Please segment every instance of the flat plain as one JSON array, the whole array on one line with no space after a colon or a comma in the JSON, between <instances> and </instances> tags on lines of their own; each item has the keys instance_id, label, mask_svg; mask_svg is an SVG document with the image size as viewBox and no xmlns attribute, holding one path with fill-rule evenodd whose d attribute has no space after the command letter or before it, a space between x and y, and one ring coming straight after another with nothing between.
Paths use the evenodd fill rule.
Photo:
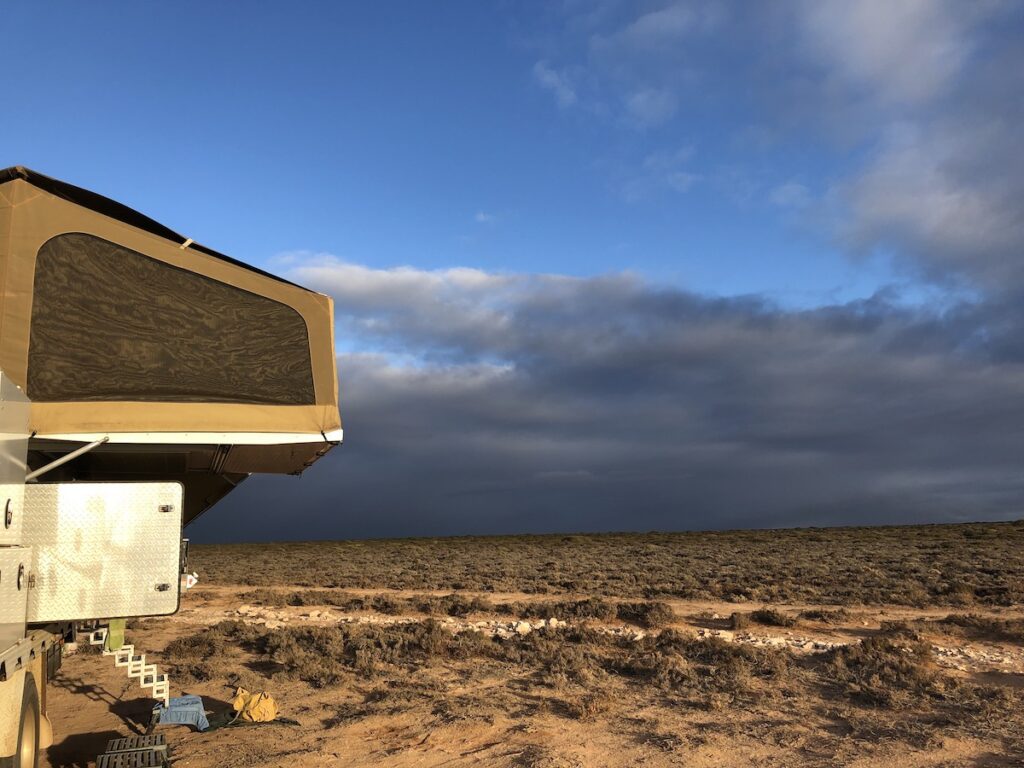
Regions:
<instances>
[{"instance_id":1,"label":"flat plain","mask_svg":"<svg viewBox=\"0 0 1024 768\"><path fill-rule=\"evenodd\" d=\"M236 687L270 691L291 723L224 728L203 734L167 729L178 766L513 766L543 768L578 766L1020 766L1024 757L1024 523L979 523L966 525L727 532L534 536L194 546L191 563L203 579L174 616L132 622L130 639L172 674L173 693L201 693L211 710L225 709ZM83 650L67 659L49 697L58 742L47 755L52 766L85 766L109 738L143 728L151 702L102 656Z\"/></svg>"}]
</instances>

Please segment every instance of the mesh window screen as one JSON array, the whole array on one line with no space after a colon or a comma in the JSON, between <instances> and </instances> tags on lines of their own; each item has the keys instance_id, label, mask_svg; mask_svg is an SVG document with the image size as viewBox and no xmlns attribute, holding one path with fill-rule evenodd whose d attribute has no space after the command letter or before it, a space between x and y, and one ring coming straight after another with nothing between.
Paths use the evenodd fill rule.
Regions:
<instances>
[{"instance_id":1,"label":"mesh window screen","mask_svg":"<svg viewBox=\"0 0 1024 768\"><path fill-rule=\"evenodd\" d=\"M91 235L74 233L53 237L40 248L35 269L26 394L35 401L111 401L220 402L294 405L315 403L307 327L301 315L291 307L143 255Z\"/></svg>"}]
</instances>

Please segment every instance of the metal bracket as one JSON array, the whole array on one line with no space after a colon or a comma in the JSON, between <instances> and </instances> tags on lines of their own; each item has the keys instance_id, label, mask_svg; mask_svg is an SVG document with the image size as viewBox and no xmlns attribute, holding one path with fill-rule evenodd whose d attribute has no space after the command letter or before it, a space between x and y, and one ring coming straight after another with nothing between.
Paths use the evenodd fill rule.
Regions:
<instances>
[{"instance_id":1,"label":"metal bracket","mask_svg":"<svg viewBox=\"0 0 1024 768\"><path fill-rule=\"evenodd\" d=\"M109 441L109 435L81 447L61 457L46 465L27 474L25 480L29 482L50 471Z\"/></svg>"}]
</instances>

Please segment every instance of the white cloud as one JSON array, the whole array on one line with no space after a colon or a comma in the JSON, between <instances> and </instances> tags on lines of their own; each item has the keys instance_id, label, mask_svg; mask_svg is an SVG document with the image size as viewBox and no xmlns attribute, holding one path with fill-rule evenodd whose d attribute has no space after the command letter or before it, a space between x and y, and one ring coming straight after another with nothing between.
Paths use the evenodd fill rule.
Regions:
<instances>
[{"instance_id":1,"label":"white cloud","mask_svg":"<svg viewBox=\"0 0 1024 768\"><path fill-rule=\"evenodd\" d=\"M702 180L703 176L685 168L694 151L692 146L687 145L674 150L663 150L648 154L642 162L640 172L634 174L622 185L622 194L627 201L634 202L659 190L668 189L681 193L687 192L696 183Z\"/></svg>"},{"instance_id":2,"label":"white cloud","mask_svg":"<svg viewBox=\"0 0 1024 768\"><path fill-rule=\"evenodd\" d=\"M570 80L564 71L555 70L544 61L539 61L534 64L533 72L534 76L540 85L554 94L559 105L564 108L571 106L577 102L577 94Z\"/></svg>"},{"instance_id":3,"label":"white cloud","mask_svg":"<svg viewBox=\"0 0 1024 768\"><path fill-rule=\"evenodd\" d=\"M623 45L642 50L650 50L651 48L677 44L682 38L691 32L698 20L696 12L691 6L681 3L676 3L666 7L641 15L607 40L596 38L593 42L598 45L604 44Z\"/></svg>"},{"instance_id":4,"label":"white cloud","mask_svg":"<svg viewBox=\"0 0 1024 768\"><path fill-rule=\"evenodd\" d=\"M773 188L769 194L769 200L774 204L780 207L787 208L802 208L807 206L811 200L811 196L806 186L794 181L790 181Z\"/></svg>"},{"instance_id":5,"label":"white cloud","mask_svg":"<svg viewBox=\"0 0 1024 768\"><path fill-rule=\"evenodd\" d=\"M292 269L289 274L301 283L314 285L330 293L354 309L378 306L397 306L412 312L458 303L475 294L498 292L509 284L510 278L476 269L463 267L437 270L423 270L407 266L384 269L377 269L335 259L327 260L321 256Z\"/></svg>"},{"instance_id":6,"label":"white cloud","mask_svg":"<svg viewBox=\"0 0 1024 768\"><path fill-rule=\"evenodd\" d=\"M474 218L477 223L484 224L494 223L496 220L496 216L492 214L483 211L479 211L475 214Z\"/></svg>"},{"instance_id":7,"label":"white cloud","mask_svg":"<svg viewBox=\"0 0 1024 768\"><path fill-rule=\"evenodd\" d=\"M970 51L968 28L975 13L970 3L934 0L807 0L800 7L799 20L808 50L829 67L833 74L847 84L867 89L889 102L916 104L927 101L944 89L959 72Z\"/></svg>"},{"instance_id":8,"label":"white cloud","mask_svg":"<svg viewBox=\"0 0 1024 768\"><path fill-rule=\"evenodd\" d=\"M746 206L763 193L764 184L760 177L750 169L741 165L725 165L717 169L709 180L713 186L739 206Z\"/></svg>"},{"instance_id":9,"label":"white cloud","mask_svg":"<svg viewBox=\"0 0 1024 768\"><path fill-rule=\"evenodd\" d=\"M856 248L869 248L881 244L893 248L929 276L965 275L992 292L1021 287L1021 260L1024 253L1024 220L1021 216L1021 200L1024 195L1024 163L1018 150L1019 138L1016 126L1002 120L963 123L946 119L937 124L896 131L887 136L861 173L836 187L848 210L840 233Z\"/></svg>"},{"instance_id":10,"label":"white cloud","mask_svg":"<svg viewBox=\"0 0 1024 768\"><path fill-rule=\"evenodd\" d=\"M674 190L678 192L686 192L697 182L701 180L702 175L680 171L674 171L667 174L665 178L666 183Z\"/></svg>"},{"instance_id":11,"label":"white cloud","mask_svg":"<svg viewBox=\"0 0 1024 768\"><path fill-rule=\"evenodd\" d=\"M691 159L695 150L691 145L687 145L672 151L659 151L648 154L644 159L643 164L644 168L653 172L664 172L675 168Z\"/></svg>"},{"instance_id":12,"label":"white cloud","mask_svg":"<svg viewBox=\"0 0 1024 768\"><path fill-rule=\"evenodd\" d=\"M676 112L678 105L678 99L672 91L666 88L643 87L627 95L625 103L628 114L635 122L644 127L661 125L671 118Z\"/></svg>"},{"instance_id":13,"label":"white cloud","mask_svg":"<svg viewBox=\"0 0 1024 768\"><path fill-rule=\"evenodd\" d=\"M722 3L697 3L675 0L658 9L641 14L632 21L608 33L592 35L590 42L591 49L599 54L638 54L642 56L660 55L666 52L674 53L694 34L712 31L720 25L726 16Z\"/></svg>"}]
</instances>

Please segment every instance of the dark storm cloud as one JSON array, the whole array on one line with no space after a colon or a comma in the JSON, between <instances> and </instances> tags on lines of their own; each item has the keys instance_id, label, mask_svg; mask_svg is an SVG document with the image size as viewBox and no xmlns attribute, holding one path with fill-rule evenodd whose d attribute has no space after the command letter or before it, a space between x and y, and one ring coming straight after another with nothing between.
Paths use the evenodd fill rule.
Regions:
<instances>
[{"instance_id":1,"label":"dark storm cloud","mask_svg":"<svg viewBox=\"0 0 1024 768\"><path fill-rule=\"evenodd\" d=\"M790 312L756 299L713 299L647 284L627 275L587 279L541 276L498 276L475 272L378 271L339 263L308 269L301 277L337 296L340 332L375 340L388 354L352 354L339 357L347 443L299 481L257 478L231 498L216 518L220 527L250 500L274 500L282 515L262 522L261 535L279 538L476 532L680 528L952 520L1017 516L1024 480L1018 460L1024 450L1024 368L997 343L990 307L962 304L941 313L901 306L884 297L810 311Z\"/></svg>"}]
</instances>

